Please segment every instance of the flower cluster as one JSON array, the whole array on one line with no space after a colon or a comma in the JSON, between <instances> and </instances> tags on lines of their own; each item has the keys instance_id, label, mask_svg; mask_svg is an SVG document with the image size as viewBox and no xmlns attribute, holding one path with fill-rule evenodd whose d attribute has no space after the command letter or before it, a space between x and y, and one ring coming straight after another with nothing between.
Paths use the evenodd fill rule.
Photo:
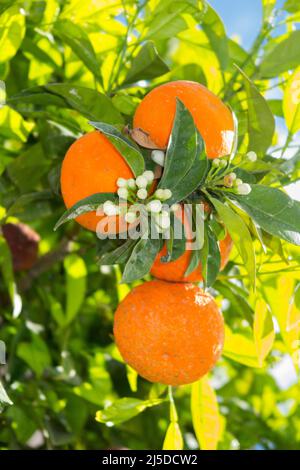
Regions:
<instances>
[{"instance_id":1,"label":"flower cluster","mask_svg":"<svg viewBox=\"0 0 300 470\"><path fill-rule=\"evenodd\" d=\"M170 227L170 211L175 212L179 206L177 203L170 206L162 204L173 196L170 189L158 189L152 194L152 190L154 179L154 173L148 169L135 179L130 179L118 178L117 183L118 188L117 193L119 197L119 205L109 200L105 201L102 207L105 215L110 216L115 216L119 215L123 216L126 222L130 224L134 223L138 219L138 215L141 211L140 204L142 204L146 211L154 217L156 228L160 234Z\"/></svg>"}]
</instances>

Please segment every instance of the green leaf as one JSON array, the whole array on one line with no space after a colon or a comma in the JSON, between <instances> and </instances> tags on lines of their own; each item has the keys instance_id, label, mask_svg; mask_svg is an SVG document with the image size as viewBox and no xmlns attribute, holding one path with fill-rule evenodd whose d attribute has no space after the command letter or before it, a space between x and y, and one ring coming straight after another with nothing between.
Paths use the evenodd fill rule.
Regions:
<instances>
[{"instance_id":1,"label":"green leaf","mask_svg":"<svg viewBox=\"0 0 300 470\"><path fill-rule=\"evenodd\" d=\"M227 357L238 363L245 365L249 367L258 368L262 367L257 355L256 344L244 335L240 333L233 333L228 326L225 326L225 342L223 350L223 356Z\"/></svg>"},{"instance_id":2,"label":"green leaf","mask_svg":"<svg viewBox=\"0 0 300 470\"><path fill-rule=\"evenodd\" d=\"M172 196L168 203L168 204L172 204L179 201L183 200L187 197L200 186L205 180L209 167L205 149L205 145L201 135L197 130L197 142L195 159L190 169L187 173L179 182L172 191Z\"/></svg>"},{"instance_id":3,"label":"green leaf","mask_svg":"<svg viewBox=\"0 0 300 470\"><path fill-rule=\"evenodd\" d=\"M191 409L193 425L198 442L201 450L216 450L222 434L222 425L218 407L217 398L215 393L208 380L207 376L205 376L200 380L192 384L191 397Z\"/></svg>"},{"instance_id":4,"label":"green leaf","mask_svg":"<svg viewBox=\"0 0 300 470\"><path fill-rule=\"evenodd\" d=\"M163 450L181 450L185 447L184 446L183 440L180 428L178 422L170 422L169 426L168 426L166 434L163 445Z\"/></svg>"},{"instance_id":5,"label":"green leaf","mask_svg":"<svg viewBox=\"0 0 300 470\"><path fill-rule=\"evenodd\" d=\"M261 366L272 348L275 338L275 334L272 316L268 306L262 299L256 302L255 312L253 329L254 337L254 341L256 346L258 359Z\"/></svg>"},{"instance_id":6,"label":"green leaf","mask_svg":"<svg viewBox=\"0 0 300 470\"><path fill-rule=\"evenodd\" d=\"M197 147L197 133L193 119L191 114L181 101L177 97L176 102L176 112L170 137L166 153L165 165L163 174L158 187L161 188L167 188L172 191L186 175L192 166L196 157Z\"/></svg>"},{"instance_id":7,"label":"green leaf","mask_svg":"<svg viewBox=\"0 0 300 470\"><path fill-rule=\"evenodd\" d=\"M68 221L76 218L80 215L89 212L97 210L101 204L108 200L114 202L118 202L118 197L116 193L98 193L87 197L79 201L70 208L63 214L55 225L54 230L57 230L60 226Z\"/></svg>"},{"instance_id":8,"label":"green leaf","mask_svg":"<svg viewBox=\"0 0 300 470\"><path fill-rule=\"evenodd\" d=\"M294 134L300 130L300 68L298 68L289 79L288 83L285 88L284 92L283 107L283 111L286 123L289 130L291 134Z\"/></svg>"},{"instance_id":9,"label":"green leaf","mask_svg":"<svg viewBox=\"0 0 300 470\"><path fill-rule=\"evenodd\" d=\"M266 101L272 113L276 116L280 117L284 117L283 104L283 103L281 99L270 99Z\"/></svg>"},{"instance_id":10,"label":"green leaf","mask_svg":"<svg viewBox=\"0 0 300 470\"><path fill-rule=\"evenodd\" d=\"M66 308L65 325L69 324L76 316L80 310L85 297L86 290L86 286L87 270L84 260L79 256L75 254L71 254L64 259L64 265L66 276Z\"/></svg>"},{"instance_id":11,"label":"green leaf","mask_svg":"<svg viewBox=\"0 0 300 470\"><path fill-rule=\"evenodd\" d=\"M25 35L25 14L18 5L14 5L7 9L1 14L0 19L0 63L7 62L15 55L19 48Z\"/></svg>"},{"instance_id":12,"label":"green leaf","mask_svg":"<svg viewBox=\"0 0 300 470\"><path fill-rule=\"evenodd\" d=\"M51 357L47 346L43 339L39 336L35 334L31 334L31 342L21 342L18 346L17 352L17 356L27 363L31 369L35 372L38 377L41 377L45 369L46 368L51 365Z\"/></svg>"},{"instance_id":13,"label":"green leaf","mask_svg":"<svg viewBox=\"0 0 300 470\"><path fill-rule=\"evenodd\" d=\"M123 84L127 84L136 82L140 80L149 80L165 74L165 73L169 72L169 68L165 62L161 59L153 42L148 40L141 48L139 52L132 62L129 71L128 71Z\"/></svg>"},{"instance_id":14,"label":"green leaf","mask_svg":"<svg viewBox=\"0 0 300 470\"><path fill-rule=\"evenodd\" d=\"M256 152L258 155L263 156L270 145L271 145L275 128L275 122L274 117L269 107L267 102L252 82L241 69L237 67L242 75L243 77L247 96L248 108L248 124L249 140L248 149Z\"/></svg>"},{"instance_id":15,"label":"green leaf","mask_svg":"<svg viewBox=\"0 0 300 470\"><path fill-rule=\"evenodd\" d=\"M119 130L108 124L101 122L90 122L90 124L108 137L108 138L121 154L128 164L136 177L142 174L144 170L145 165L144 158L142 154L134 143L122 134Z\"/></svg>"},{"instance_id":16,"label":"green leaf","mask_svg":"<svg viewBox=\"0 0 300 470\"><path fill-rule=\"evenodd\" d=\"M249 275L251 284L255 288L256 271L255 252L250 233L245 223L241 217L229 207L211 196L210 199L224 223L244 262L245 267Z\"/></svg>"},{"instance_id":17,"label":"green leaf","mask_svg":"<svg viewBox=\"0 0 300 470\"><path fill-rule=\"evenodd\" d=\"M0 383L0 405L5 404L9 405L13 405L13 403L10 399L5 390L1 382Z\"/></svg>"},{"instance_id":18,"label":"green leaf","mask_svg":"<svg viewBox=\"0 0 300 470\"><path fill-rule=\"evenodd\" d=\"M272 235L276 236L296 245L300 245L300 203L292 199L282 191L278 189L269 187L262 185L252 185L250 195L244 196L230 194L229 197L237 201L239 206L248 213L261 228Z\"/></svg>"},{"instance_id":19,"label":"green leaf","mask_svg":"<svg viewBox=\"0 0 300 470\"><path fill-rule=\"evenodd\" d=\"M276 1L278 0L262 0L263 8L263 16L264 22L270 23L269 22L271 17L274 9L276 5Z\"/></svg>"},{"instance_id":20,"label":"green leaf","mask_svg":"<svg viewBox=\"0 0 300 470\"><path fill-rule=\"evenodd\" d=\"M129 238L129 239L124 242L123 244L112 251L108 252L106 252L101 256L99 260L99 264L104 265L110 265L119 264L127 262L132 252L134 246L137 242L137 241Z\"/></svg>"},{"instance_id":21,"label":"green leaf","mask_svg":"<svg viewBox=\"0 0 300 470\"><path fill-rule=\"evenodd\" d=\"M184 227L182 221L176 215L171 213L170 238L169 240L166 240L167 251L167 255L163 256L161 259L162 262L168 262L177 260L186 250L186 239ZM175 238L175 234L179 234L176 236Z\"/></svg>"},{"instance_id":22,"label":"green leaf","mask_svg":"<svg viewBox=\"0 0 300 470\"><path fill-rule=\"evenodd\" d=\"M123 283L128 283L141 278L149 273L154 261L156 256L161 248L161 240L157 238L148 238L148 234L145 234L145 238L142 237L137 243L132 251L131 255L129 259L126 264L123 275L122 280Z\"/></svg>"},{"instance_id":23,"label":"green leaf","mask_svg":"<svg viewBox=\"0 0 300 470\"><path fill-rule=\"evenodd\" d=\"M295 30L290 33L287 38L284 39L280 42L263 58L259 68L259 71L262 78L269 78L276 77L280 74L289 70L293 69L299 65L300 57L300 50L299 46L300 38L300 30Z\"/></svg>"},{"instance_id":24,"label":"green leaf","mask_svg":"<svg viewBox=\"0 0 300 470\"><path fill-rule=\"evenodd\" d=\"M42 177L47 173L50 167L50 162L46 158L41 143L39 142L29 147L24 153L23 153L12 161L12 162L7 168L9 176L14 183L24 192L28 192L34 190L40 182ZM32 171L33 167L35 171Z\"/></svg>"},{"instance_id":25,"label":"green leaf","mask_svg":"<svg viewBox=\"0 0 300 470\"><path fill-rule=\"evenodd\" d=\"M202 271L206 286L211 287L214 283L218 275L220 270L221 258L218 240L216 236L209 226L207 230L208 244L208 253L206 267L206 272Z\"/></svg>"},{"instance_id":26,"label":"green leaf","mask_svg":"<svg viewBox=\"0 0 300 470\"><path fill-rule=\"evenodd\" d=\"M53 32L60 37L62 41L70 47L73 53L75 53L78 57L93 74L95 77L101 81L100 68L97 58L96 54L87 34L79 25L72 22L69 20L65 19L56 22L54 28Z\"/></svg>"},{"instance_id":27,"label":"green leaf","mask_svg":"<svg viewBox=\"0 0 300 470\"><path fill-rule=\"evenodd\" d=\"M127 398L127 397L115 401L113 404L101 411L97 411L96 416L96 421L103 423L117 425L129 420L145 410L147 408L159 405L165 400L162 399L142 400L134 398Z\"/></svg>"},{"instance_id":28,"label":"green leaf","mask_svg":"<svg viewBox=\"0 0 300 470\"><path fill-rule=\"evenodd\" d=\"M223 297L227 299L231 304L233 311L245 318L251 327L253 325L254 317L254 312L247 299L249 295L248 291L244 291L233 283L229 282L224 282L219 280L214 284L214 288L221 293Z\"/></svg>"},{"instance_id":29,"label":"green leaf","mask_svg":"<svg viewBox=\"0 0 300 470\"><path fill-rule=\"evenodd\" d=\"M224 25L221 19L215 10L207 3L205 9L205 13L202 20L202 27L209 40L212 49L217 56L221 66L221 69L225 70L227 68L229 57L228 42Z\"/></svg>"},{"instance_id":30,"label":"green leaf","mask_svg":"<svg viewBox=\"0 0 300 470\"><path fill-rule=\"evenodd\" d=\"M286 0L283 7L285 10L291 13L297 13L299 10L300 12L300 5L298 0Z\"/></svg>"},{"instance_id":31,"label":"green leaf","mask_svg":"<svg viewBox=\"0 0 300 470\"><path fill-rule=\"evenodd\" d=\"M200 64L196 63L189 63L180 66L172 70L171 71L171 76L172 80L189 80L197 82L202 84L207 87L207 80L204 72Z\"/></svg>"}]
</instances>

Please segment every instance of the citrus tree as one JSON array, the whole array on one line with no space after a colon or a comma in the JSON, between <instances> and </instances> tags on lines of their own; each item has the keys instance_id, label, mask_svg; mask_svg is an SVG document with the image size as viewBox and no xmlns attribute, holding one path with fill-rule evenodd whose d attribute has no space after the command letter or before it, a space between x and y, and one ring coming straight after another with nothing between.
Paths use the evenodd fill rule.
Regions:
<instances>
[{"instance_id":1,"label":"citrus tree","mask_svg":"<svg viewBox=\"0 0 300 470\"><path fill-rule=\"evenodd\" d=\"M263 17L260 31L249 52L228 36L220 17L206 0L94 1L6 1L0 2L0 221L0 360L0 444L3 449L28 448L91 449L123 447L134 449L299 449L300 431L298 371L300 336L300 305L299 286L300 204L289 195L299 179L300 82L299 1L288 0L279 6L275 0L262 0ZM141 226L152 217L156 237L123 238L122 234ZM103 237L105 224L113 221L112 237ZM192 232L198 234L198 245L191 250ZM174 237L176 225L184 228L182 238ZM191 217L186 223L183 206L187 204ZM132 208L137 202L141 206L138 218Z\"/></svg>"}]
</instances>

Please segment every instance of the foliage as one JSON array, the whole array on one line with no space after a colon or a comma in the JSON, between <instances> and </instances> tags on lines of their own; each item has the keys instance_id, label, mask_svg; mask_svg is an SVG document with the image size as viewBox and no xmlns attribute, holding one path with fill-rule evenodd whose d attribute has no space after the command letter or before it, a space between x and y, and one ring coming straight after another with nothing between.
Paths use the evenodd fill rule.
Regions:
<instances>
[{"instance_id":1,"label":"foliage","mask_svg":"<svg viewBox=\"0 0 300 470\"><path fill-rule=\"evenodd\" d=\"M228 37L220 17L204 0L96 1L61 0L25 1L3 1L0 6L0 78L6 84L7 104L0 109L0 222L19 220L29 224L41 235L40 260L28 273L13 274L10 253L4 238L0 234L0 338L7 346L7 365L0 368L0 446L4 449L36 447L71 449L93 449L123 446L135 449L163 448L275 449L297 449L300 441L298 372L300 335L299 204L282 191L300 178L300 151L296 133L299 129L299 31L296 27L300 17L299 2L288 0L281 9L272 1L263 0L264 18L260 32L250 51ZM53 228L64 210L59 191L60 164L69 145L93 125L101 129L125 155L135 174L143 171L142 151L119 132L124 125L131 125L135 108L147 91L157 85L175 79L195 80L206 85L234 110L238 121L237 150L232 164L249 150L255 150L259 158L255 165L249 161L239 177L251 184L252 190L248 196L209 193L210 200L236 243L230 263L217 278L205 279L223 310L227 328L223 357L210 378L189 386L167 391L166 387L144 381L123 363L112 339L113 313L118 303L149 269L141 273L139 260L147 253L149 266L159 246L149 249L144 240L124 250L109 241L95 243L95 236L70 222L54 232ZM172 146L168 147L169 161L161 182L162 187L173 187L174 201L186 198L197 187L188 175L194 164L193 156L202 155L197 162L204 174L208 170L200 136L195 133L187 112L179 103L175 126L179 141L194 149L185 159L177 159ZM124 273L126 283L120 284L121 270L114 265L121 255L132 264ZM284 119L288 137L283 144L279 138ZM92 208L100 202L97 195L84 203ZM174 178L175 172L184 175L179 191ZM271 100L270 90L276 90L282 99ZM276 379L286 369L291 371L284 381ZM102 267L95 265L96 255L102 258ZM216 247L207 233L207 246ZM211 264L206 272L215 272ZM106 200L116 196L106 193Z\"/></svg>"}]
</instances>

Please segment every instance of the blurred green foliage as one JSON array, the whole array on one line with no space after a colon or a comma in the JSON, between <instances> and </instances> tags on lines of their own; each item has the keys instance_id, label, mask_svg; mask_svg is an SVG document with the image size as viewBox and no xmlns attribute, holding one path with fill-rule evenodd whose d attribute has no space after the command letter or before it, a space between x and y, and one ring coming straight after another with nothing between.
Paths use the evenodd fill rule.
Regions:
<instances>
[{"instance_id":1,"label":"blurred green foliage","mask_svg":"<svg viewBox=\"0 0 300 470\"><path fill-rule=\"evenodd\" d=\"M261 241L270 249L266 254L259 242L255 246L258 262L255 296L250 290L249 277L237 252L214 286L213 292L222 307L227 327L224 354L210 378L173 391L176 406L164 386L151 384L139 378L123 363L112 339L113 311L132 286L119 283L121 274L118 268L99 268L96 263L95 236L72 223L53 233L53 227L64 210L59 191L60 166L66 150L73 141L89 129L88 120L101 121L117 125L130 123L135 108L146 92L159 83L177 79L194 80L206 85L234 110L239 122L238 150L256 150L260 158L259 180L280 188L300 178L300 149L294 134L300 130L299 71L300 56L299 39L300 6L298 1L286 1L284 7L278 8L275 1L263 0L264 18L261 30L250 52L228 37L221 19L206 2L193 0L104 1L58 0L8 1L0 2L0 78L6 85L6 104L0 108L0 222L19 220L29 224L41 235L39 263L27 273L14 274L9 248L0 234L0 338L7 347L7 364L0 367L0 448L5 449L31 448L100 449L123 446L134 449L184 448L255 449L298 449L300 444L300 419L298 374L300 337L300 249L261 232ZM285 121L288 131L285 143L279 143L272 113ZM273 89L278 90L279 99L268 98ZM278 35L278 25L284 25L285 33ZM253 232L256 225L245 219Z\"/></svg>"}]
</instances>

